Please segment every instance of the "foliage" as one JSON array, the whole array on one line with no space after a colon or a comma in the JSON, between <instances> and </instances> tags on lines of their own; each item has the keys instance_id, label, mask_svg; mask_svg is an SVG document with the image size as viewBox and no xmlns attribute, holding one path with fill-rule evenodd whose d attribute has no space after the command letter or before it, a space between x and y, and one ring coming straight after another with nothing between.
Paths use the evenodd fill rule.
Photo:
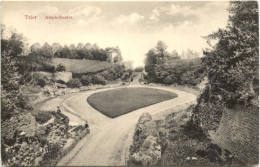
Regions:
<instances>
[{"instance_id":1,"label":"foliage","mask_svg":"<svg viewBox=\"0 0 260 167\"><path fill-rule=\"evenodd\" d=\"M32 83L40 86L43 87L45 86L48 80L47 76L43 75L45 74L38 73L34 73L32 74L30 79L32 80Z\"/></svg>"},{"instance_id":2,"label":"foliage","mask_svg":"<svg viewBox=\"0 0 260 167\"><path fill-rule=\"evenodd\" d=\"M67 86L71 88L77 88L83 85L82 84L80 80L81 79L75 78L72 79L67 82Z\"/></svg>"},{"instance_id":3,"label":"foliage","mask_svg":"<svg viewBox=\"0 0 260 167\"><path fill-rule=\"evenodd\" d=\"M202 78L205 76L205 72L204 66L200 66L200 61L197 61L197 59L191 59L191 61L180 60L176 51L173 51L172 56L169 56L169 54L166 50L167 47L163 42L159 41L154 49L149 50L145 62L145 70L148 74L148 80L151 82L156 82L168 84L190 85L194 86L201 82ZM190 50L189 54L196 54Z\"/></svg>"},{"instance_id":4,"label":"foliage","mask_svg":"<svg viewBox=\"0 0 260 167\"><path fill-rule=\"evenodd\" d=\"M115 80L119 78L123 75L124 71L124 70L123 66L119 65L116 65L108 69L101 73L101 74L106 80L111 81Z\"/></svg>"},{"instance_id":5,"label":"foliage","mask_svg":"<svg viewBox=\"0 0 260 167\"><path fill-rule=\"evenodd\" d=\"M230 13L229 24L225 30L221 30L207 37L208 40L214 39L219 41L213 49L209 50L209 49L204 52L206 56L203 62L205 63L209 71L208 75L212 93L221 95L229 106L241 102L248 102L255 94L253 87L253 80L258 77L259 50L258 17L258 7L257 2L230 2Z\"/></svg>"},{"instance_id":6,"label":"foliage","mask_svg":"<svg viewBox=\"0 0 260 167\"><path fill-rule=\"evenodd\" d=\"M91 84L92 82L92 77L89 75L83 75L80 79L83 86L86 86Z\"/></svg>"},{"instance_id":7,"label":"foliage","mask_svg":"<svg viewBox=\"0 0 260 167\"><path fill-rule=\"evenodd\" d=\"M37 112L34 114L33 114L35 119L37 123L42 124L46 123L48 121L52 118L52 113L50 112L43 111L39 111Z\"/></svg>"},{"instance_id":8,"label":"foliage","mask_svg":"<svg viewBox=\"0 0 260 167\"><path fill-rule=\"evenodd\" d=\"M230 11L228 26L224 29L220 29L216 32L206 37L211 48L206 49L204 52L205 58L203 58L203 63L206 67L208 74L209 84L199 99L198 104L194 111L194 119L201 123L205 129L210 129L207 127L213 123L219 123L224 107L228 107L231 108L237 104L243 104L245 105L250 104L253 97L258 96L254 90L254 83L259 81L254 79L258 78L259 68L259 59L258 54L259 56L258 11L258 4L254 1L235 1L230 3L229 13ZM211 45L212 41L216 43L215 45Z\"/></svg>"},{"instance_id":9,"label":"foliage","mask_svg":"<svg viewBox=\"0 0 260 167\"><path fill-rule=\"evenodd\" d=\"M144 68L145 67L139 66L141 67L137 67L133 70L136 72L143 72Z\"/></svg>"},{"instance_id":10,"label":"foliage","mask_svg":"<svg viewBox=\"0 0 260 167\"><path fill-rule=\"evenodd\" d=\"M57 65L59 66L57 66L55 71L59 72L66 71L66 69L64 65L60 64Z\"/></svg>"},{"instance_id":11,"label":"foliage","mask_svg":"<svg viewBox=\"0 0 260 167\"><path fill-rule=\"evenodd\" d=\"M55 71L55 66L53 65L48 64L44 64L42 68L38 70L40 71L44 71L52 73L56 72Z\"/></svg>"},{"instance_id":12,"label":"foliage","mask_svg":"<svg viewBox=\"0 0 260 167\"><path fill-rule=\"evenodd\" d=\"M55 58L60 58L77 59L83 59L92 60L107 61L107 55L106 50L103 49L98 47L96 44L92 45L88 43L83 46L80 42L76 48L73 44L69 47L65 45L64 47L57 47L60 49L53 49L55 50L54 55Z\"/></svg>"},{"instance_id":13,"label":"foliage","mask_svg":"<svg viewBox=\"0 0 260 167\"><path fill-rule=\"evenodd\" d=\"M61 155L61 149L59 145L55 143L56 144L49 144L47 149L48 149L47 153L44 155L42 161L40 161L40 166L45 166L47 164L53 164L58 156L59 156L60 153Z\"/></svg>"},{"instance_id":14,"label":"foliage","mask_svg":"<svg viewBox=\"0 0 260 167\"><path fill-rule=\"evenodd\" d=\"M23 46L24 48L23 38L21 34L13 33L12 34L10 38L7 38L3 36L4 30L5 32L5 28L6 27L2 26L2 30L1 47L1 98L1 120L5 120L10 118L14 113L25 111L30 108L27 101L26 101L25 97L20 91L20 87L19 83L22 78L18 71L17 64L18 57L22 55L23 53Z\"/></svg>"},{"instance_id":15,"label":"foliage","mask_svg":"<svg viewBox=\"0 0 260 167\"><path fill-rule=\"evenodd\" d=\"M93 76L92 79L92 83L94 84L98 84L105 85L106 83L106 81L102 75L98 74L97 74Z\"/></svg>"}]
</instances>

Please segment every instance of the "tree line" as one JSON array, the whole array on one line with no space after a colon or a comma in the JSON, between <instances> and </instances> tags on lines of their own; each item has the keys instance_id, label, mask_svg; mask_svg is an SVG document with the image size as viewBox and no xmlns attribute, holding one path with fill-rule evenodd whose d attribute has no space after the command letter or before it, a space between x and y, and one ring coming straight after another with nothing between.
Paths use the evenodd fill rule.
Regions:
<instances>
[{"instance_id":1,"label":"tree line","mask_svg":"<svg viewBox=\"0 0 260 167\"><path fill-rule=\"evenodd\" d=\"M48 50L49 52L49 56L51 56L55 58L59 58L78 59L97 60L102 61L110 61L108 55L107 57L107 52L111 50L118 53L118 57L122 58L121 57L121 52L119 48L117 47L108 47L104 49L99 47L97 44L93 44L93 45L89 43L84 44L80 43L76 46L73 44L61 46L59 43L54 43L51 45L47 44L49 43L44 43L42 47L39 43L35 43L30 46L30 48L29 52L33 54L37 54L41 53L42 50Z\"/></svg>"}]
</instances>

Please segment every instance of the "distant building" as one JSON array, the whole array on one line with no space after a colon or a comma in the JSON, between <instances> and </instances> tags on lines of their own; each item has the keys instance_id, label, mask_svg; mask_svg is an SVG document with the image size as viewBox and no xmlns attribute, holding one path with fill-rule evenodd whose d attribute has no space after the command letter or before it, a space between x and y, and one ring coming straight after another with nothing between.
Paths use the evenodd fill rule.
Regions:
<instances>
[{"instance_id":1,"label":"distant building","mask_svg":"<svg viewBox=\"0 0 260 167\"><path fill-rule=\"evenodd\" d=\"M107 61L113 63L122 64L122 59L120 50L117 46L116 48L110 48L109 51L108 49L106 53L108 58L107 57Z\"/></svg>"},{"instance_id":2,"label":"distant building","mask_svg":"<svg viewBox=\"0 0 260 167\"><path fill-rule=\"evenodd\" d=\"M112 49L108 51L107 50L108 61L113 63L115 59L116 56L118 56L118 51L113 49Z\"/></svg>"}]
</instances>

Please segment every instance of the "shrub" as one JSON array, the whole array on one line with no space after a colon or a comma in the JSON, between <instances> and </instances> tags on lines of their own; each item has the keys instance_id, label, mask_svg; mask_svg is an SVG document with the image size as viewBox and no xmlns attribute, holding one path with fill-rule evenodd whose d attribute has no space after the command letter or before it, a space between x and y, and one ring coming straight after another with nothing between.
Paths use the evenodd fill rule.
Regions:
<instances>
[{"instance_id":1,"label":"shrub","mask_svg":"<svg viewBox=\"0 0 260 167\"><path fill-rule=\"evenodd\" d=\"M130 73L126 72L122 75L121 79L122 81L126 81L128 79L129 75L129 74Z\"/></svg>"},{"instance_id":2,"label":"shrub","mask_svg":"<svg viewBox=\"0 0 260 167\"><path fill-rule=\"evenodd\" d=\"M65 84L65 81L61 80L57 80L56 82L61 84Z\"/></svg>"},{"instance_id":3,"label":"shrub","mask_svg":"<svg viewBox=\"0 0 260 167\"><path fill-rule=\"evenodd\" d=\"M115 79L117 77L113 75L115 75L115 71L114 70L110 70L108 71L104 71L102 74L103 77L107 80L111 81Z\"/></svg>"},{"instance_id":4,"label":"shrub","mask_svg":"<svg viewBox=\"0 0 260 167\"><path fill-rule=\"evenodd\" d=\"M137 67L133 70L136 72L142 72L144 69L144 67Z\"/></svg>"},{"instance_id":5,"label":"shrub","mask_svg":"<svg viewBox=\"0 0 260 167\"><path fill-rule=\"evenodd\" d=\"M86 86L90 84L91 82L92 84L92 77L89 75L84 75L80 78L82 85Z\"/></svg>"},{"instance_id":6,"label":"shrub","mask_svg":"<svg viewBox=\"0 0 260 167\"><path fill-rule=\"evenodd\" d=\"M93 76L92 81L94 84L98 84L105 85L106 83L106 81L102 75L98 74Z\"/></svg>"},{"instance_id":7,"label":"shrub","mask_svg":"<svg viewBox=\"0 0 260 167\"><path fill-rule=\"evenodd\" d=\"M44 75L40 73L36 73L34 74L33 75L34 83L42 87L43 87L47 84L46 83L48 80L47 76Z\"/></svg>"},{"instance_id":8,"label":"shrub","mask_svg":"<svg viewBox=\"0 0 260 167\"><path fill-rule=\"evenodd\" d=\"M58 64L57 68L56 66L56 71L61 72L66 70L65 66L61 64Z\"/></svg>"},{"instance_id":9,"label":"shrub","mask_svg":"<svg viewBox=\"0 0 260 167\"><path fill-rule=\"evenodd\" d=\"M189 137L187 138L201 140L208 138L207 137L202 128L196 123L195 123L191 120L189 120L186 124L181 126L183 129L183 133L187 136Z\"/></svg>"},{"instance_id":10,"label":"shrub","mask_svg":"<svg viewBox=\"0 0 260 167\"><path fill-rule=\"evenodd\" d=\"M43 64L42 70L47 72L51 72L51 73L55 72L55 66L47 64L45 64L44 66Z\"/></svg>"},{"instance_id":11,"label":"shrub","mask_svg":"<svg viewBox=\"0 0 260 167\"><path fill-rule=\"evenodd\" d=\"M170 85L171 84L175 83L177 79L176 78L174 75L171 75L167 76L164 80L165 83Z\"/></svg>"},{"instance_id":12,"label":"shrub","mask_svg":"<svg viewBox=\"0 0 260 167\"><path fill-rule=\"evenodd\" d=\"M54 165L55 162L57 158L61 152L61 149L58 144L49 144L48 147L48 151L43 157L42 161L40 161L40 166L46 166L46 164L51 166Z\"/></svg>"},{"instance_id":13,"label":"shrub","mask_svg":"<svg viewBox=\"0 0 260 167\"><path fill-rule=\"evenodd\" d=\"M52 114L53 113L49 112L41 111L43 112L38 112L35 114L34 115L36 122L40 124L43 124L50 120L52 118Z\"/></svg>"},{"instance_id":14,"label":"shrub","mask_svg":"<svg viewBox=\"0 0 260 167\"><path fill-rule=\"evenodd\" d=\"M73 88L77 88L82 86L82 85L81 81L77 78L76 78L69 80L67 84L68 87Z\"/></svg>"}]
</instances>

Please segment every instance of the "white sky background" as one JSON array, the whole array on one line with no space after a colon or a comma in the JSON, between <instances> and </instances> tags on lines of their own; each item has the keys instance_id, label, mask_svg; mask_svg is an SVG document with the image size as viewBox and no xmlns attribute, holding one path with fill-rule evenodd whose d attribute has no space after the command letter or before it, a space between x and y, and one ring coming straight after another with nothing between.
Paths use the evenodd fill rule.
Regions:
<instances>
[{"instance_id":1,"label":"white sky background","mask_svg":"<svg viewBox=\"0 0 260 167\"><path fill-rule=\"evenodd\" d=\"M80 42L84 44L89 43L93 44L97 43L101 48L118 46L121 50L122 54L124 60L132 60L135 67L144 64L145 53L156 45L157 41L161 40L165 42L170 53L174 49L180 53L188 48L201 53L203 48L207 47L207 43L202 37L226 26L228 18L228 2L221 1L219 2L200 2L196 1L190 2L164 1L156 2L128 2L122 1L120 2L2 2L1 22L8 27L14 28L25 36L29 45L38 42L42 45L45 41L51 44L56 41L62 45L67 44L68 46L73 43L76 45ZM73 20L45 20L45 16L56 16L72 16ZM24 14L37 16L37 20L25 20Z\"/></svg>"}]
</instances>

